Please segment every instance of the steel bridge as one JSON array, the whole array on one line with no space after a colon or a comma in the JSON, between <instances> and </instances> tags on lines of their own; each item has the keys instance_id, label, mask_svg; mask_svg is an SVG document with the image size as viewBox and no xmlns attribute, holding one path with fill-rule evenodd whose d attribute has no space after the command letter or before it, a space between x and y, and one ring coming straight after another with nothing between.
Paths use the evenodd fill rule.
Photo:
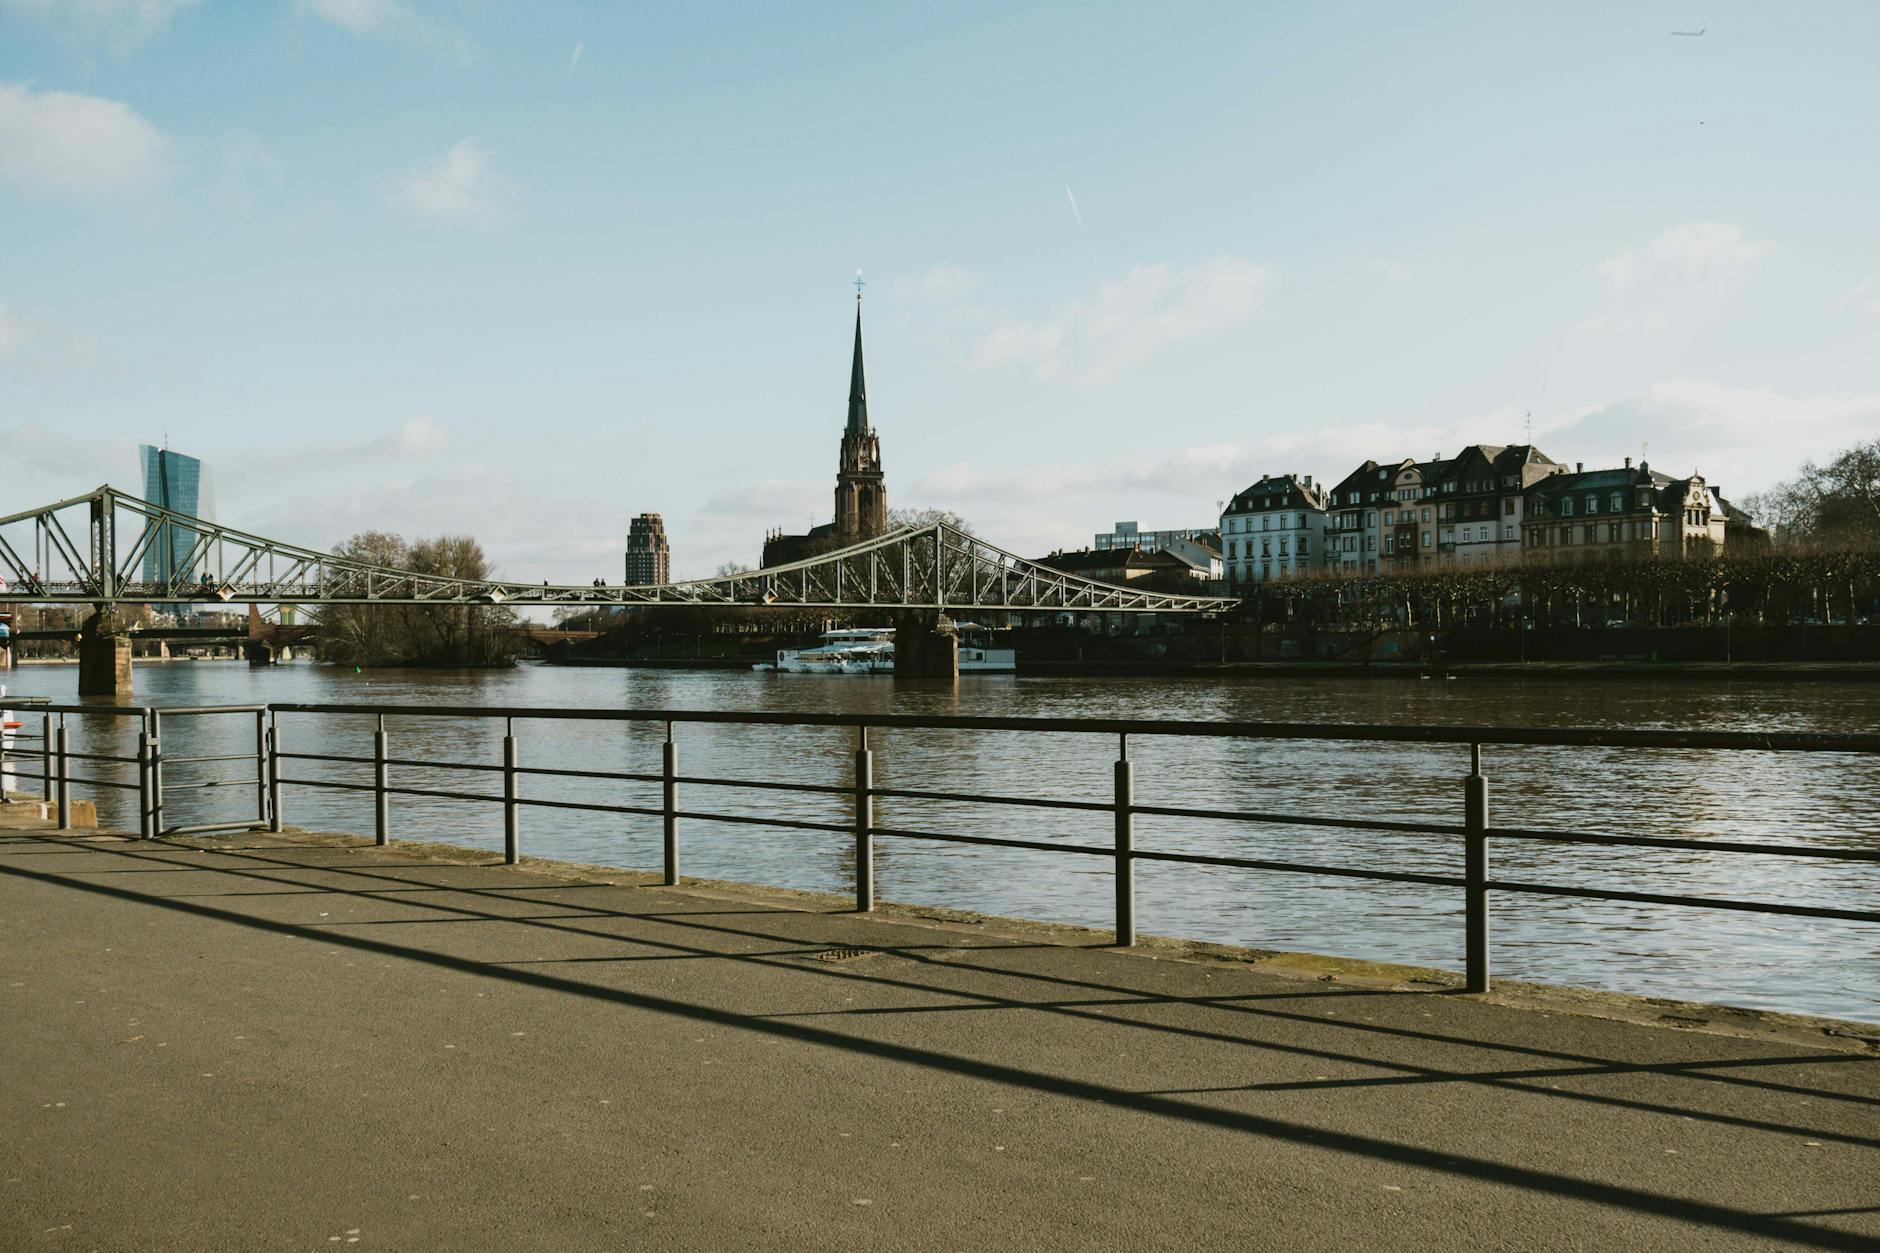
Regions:
<instances>
[{"instance_id":1,"label":"steel bridge","mask_svg":"<svg viewBox=\"0 0 1880 1253\"><path fill-rule=\"evenodd\" d=\"M337 604L507 604L515 606L595 606L780 607L957 611L1047 611L1191 614L1230 610L1236 599L1129 588L1078 577L1004 551L944 522L898 531L791 564L710 578L654 585L556 585L456 578L381 567L248 533L172 511L106 486L84 495L0 518L0 603L113 605L154 603Z\"/></svg>"}]
</instances>

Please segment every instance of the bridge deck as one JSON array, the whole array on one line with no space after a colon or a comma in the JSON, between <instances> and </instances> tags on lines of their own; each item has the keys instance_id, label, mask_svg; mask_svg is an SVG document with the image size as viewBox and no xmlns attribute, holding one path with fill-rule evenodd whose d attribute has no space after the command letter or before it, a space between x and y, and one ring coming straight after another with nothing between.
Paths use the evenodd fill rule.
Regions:
<instances>
[{"instance_id":1,"label":"bridge deck","mask_svg":"<svg viewBox=\"0 0 1880 1253\"><path fill-rule=\"evenodd\" d=\"M950 1248L1233 1247L1855 1247L1880 1235L1880 1057L1429 994L1418 995L1077 946L1079 932L814 912L777 895L706 888L661 889L445 859L413 846L358 850L291 834L184 845L58 839L19 823L0 837L0 932L7 1028L0 1036L0 1247L374 1247ZM873 955L827 961L838 947Z\"/></svg>"}]
</instances>

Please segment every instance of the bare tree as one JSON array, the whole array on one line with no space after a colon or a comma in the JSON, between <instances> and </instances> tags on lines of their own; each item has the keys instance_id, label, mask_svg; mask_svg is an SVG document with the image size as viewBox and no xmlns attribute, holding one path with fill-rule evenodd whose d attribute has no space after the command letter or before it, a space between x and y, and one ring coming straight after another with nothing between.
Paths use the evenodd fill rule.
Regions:
<instances>
[{"instance_id":1,"label":"bare tree","mask_svg":"<svg viewBox=\"0 0 1880 1253\"><path fill-rule=\"evenodd\" d=\"M322 655L328 659L355 665L477 666L506 664L514 658L517 617L510 608L492 605L448 604L323 605L317 612ZM361 562L428 575L475 580L487 579L492 571L479 544L470 536L444 536L408 544L401 537L383 532L365 532L335 547L336 555Z\"/></svg>"}]
</instances>

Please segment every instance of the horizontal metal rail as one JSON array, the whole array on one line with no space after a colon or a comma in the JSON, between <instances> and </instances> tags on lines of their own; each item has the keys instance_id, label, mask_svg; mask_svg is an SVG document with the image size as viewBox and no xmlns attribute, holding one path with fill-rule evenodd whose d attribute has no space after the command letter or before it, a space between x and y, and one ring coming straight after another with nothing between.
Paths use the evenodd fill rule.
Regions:
<instances>
[{"instance_id":1,"label":"horizontal metal rail","mask_svg":"<svg viewBox=\"0 0 1880 1253\"><path fill-rule=\"evenodd\" d=\"M952 715L786 713L761 711L633 710L557 707L431 706L283 702L268 706L273 713L349 714L519 720L573 720L822 727L881 730L903 728L1172 737L1333 740L1470 745L1521 745L1880 754L1880 733L1752 732L1363 724L1079 718L999 717Z\"/></svg>"},{"instance_id":2,"label":"horizontal metal rail","mask_svg":"<svg viewBox=\"0 0 1880 1253\"><path fill-rule=\"evenodd\" d=\"M68 775L64 777L64 782L89 786L110 788L119 790L134 791L140 791L140 784L92 779Z\"/></svg>"},{"instance_id":3,"label":"horizontal metal rail","mask_svg":"<svg viewBox=\"0 0 1880 1253\"><path fill-rule=\"evenodd\" d=\"M1638 836L1536 829L1492 827L1486 831L1490 837L1538 841L1664 848L1708 852L1726 852L1880 862L1880 850L1765 843L1714 839Z\"/></svg>"},{"instance_id":4,"label":"horizontal metal rail","mask_svg":"<svg viewBox=\"0 0 1880 1253\"><path fill-rule=\"evenodd\" d=\"M1568 886L1491 880L1486 885L1495 890L1534 894L1684 906L1784 915L1880 922L1880 912L1791 905L1771 902L1754 902L1678 894L1666 894L1584 888Z\"/></svg>"}]
</instances>

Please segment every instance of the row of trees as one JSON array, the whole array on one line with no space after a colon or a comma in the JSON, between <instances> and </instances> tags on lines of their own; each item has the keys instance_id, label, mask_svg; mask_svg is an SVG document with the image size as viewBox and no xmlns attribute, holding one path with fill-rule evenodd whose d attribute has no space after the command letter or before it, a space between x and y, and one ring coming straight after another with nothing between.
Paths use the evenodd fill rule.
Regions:
<instances>
[{"instance_id":1,"label":"row of trees","mask_svg":"<svg viewBox=\"0 0 1880 1253\"><path fill-rule=\"evenodd\" d=\"M1539 565L1345 578L1327 577L1270 584L1246 606L1248 614L1263 623L1285 622L1329 628L1394 626L1439 629L1469 624L1513 625L1524 622L1540 627L1600 626L1615 621L1631 625L1713 624L1722 621L1761 624L1850 621L1880 613L1880 545L1862 550L1779 550L1743 556L1614 562L1572 566Z\"/></svg>"},{"instance_id":2,"label":"row of trees","mask_svg":"<svg viewBox=\"0 0 1880 1253\"><path fill-rule=\"evenodd\" d=\"M489 666L509 664L516 655L518 618L512 609L498 605L424 604L321 605L316 614L321 655L324 659L352 665L393 666ZM401 536L372 530L355 536L334 548L335 555L359 562L427 575L479 580L490 578L489 564L478 542L468 536L444 536L407 543Z\"/></svg>"}]
</instances>

